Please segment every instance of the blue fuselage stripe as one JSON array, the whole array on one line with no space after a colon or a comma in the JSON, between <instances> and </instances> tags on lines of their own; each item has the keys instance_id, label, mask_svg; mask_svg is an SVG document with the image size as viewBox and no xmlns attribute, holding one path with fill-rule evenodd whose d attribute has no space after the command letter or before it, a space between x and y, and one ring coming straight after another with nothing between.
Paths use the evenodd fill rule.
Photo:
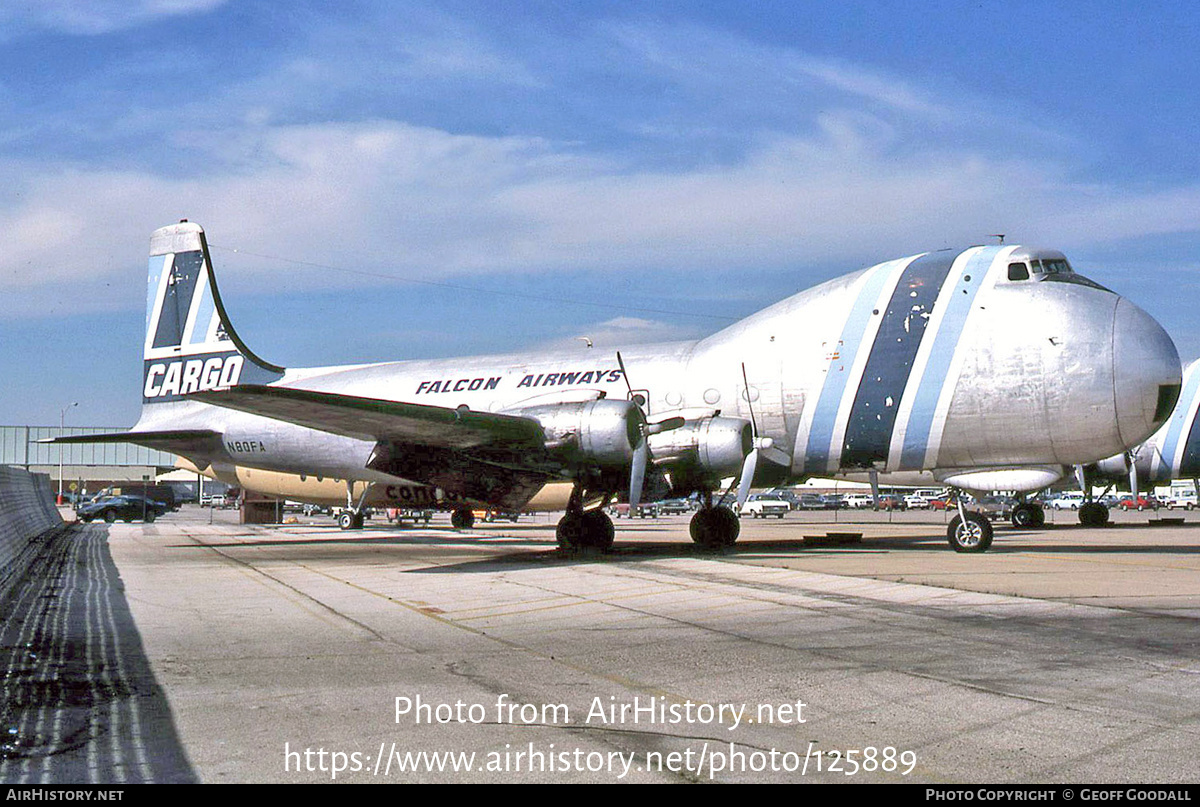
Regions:
<instances>
[{"instance_id":1,"label":"blue fuselage stripe","mask_svg":"<svg viewBox=\"0 0 1200 807\"><path fill-rule=\"evenodd\" d=\"M1200 450L1200 446L1192 445L1192 439L1196 431L1193 424L1187 420L1191 411L1193 402L1200 389L1200 367L1187 376L1182 394L1176 404L1162 447L1162 459L1171 466L1169 473L1175 474L1174 464L1180 439L1185 440L1184 449L1186 454L1180 464L1188 464L1186 455L1189 450ZM1186 476L1188 472L1180 468L1179 473Z\"/></svg>"},{"instance_id":2,"label":"blue fuselage stripe","mask_svg":"<svg viewBox=\"0 0 1200 807\"><path fill-rule=\"evenodd\" d=\"M989 269L999 251L999 247L988 247L980 250L969 258L957 286L945 301L945 307L939 328L934 336L927 362L914 395L900 460L900 470L918 470L923 468L937 406L948 378L952 362L968 316Z\"/></svg>"},{"instance_id":3,"label":"blue fuselage stripe","mask_svg":"<svg viewBox=\"0 0 1200 807\"><path fill-rule=\"evenodd\" d=\"M830 362L815 409L805 454L804 470L809 473L825 473L829 471L828 464L838 411L852 370L876 303L897 264L891 262L877 266L870 270L843 327L839 344L835 346L838 356L837 360Z\"/></svg>"},{"instance_id":4,"label":"blue fuselage stripe","mask_svg":"<svg viewBox=\"0 0 1200 807\"><path fill-rule=\"evenodd\" d=\"M958 251L946 251L924 255L910 263L903 273L884 314L863 374L848 420L841 458L842 468L867 468L886 461L900 401L906 386L932 310Z\"/></svg>"}]
</instances>

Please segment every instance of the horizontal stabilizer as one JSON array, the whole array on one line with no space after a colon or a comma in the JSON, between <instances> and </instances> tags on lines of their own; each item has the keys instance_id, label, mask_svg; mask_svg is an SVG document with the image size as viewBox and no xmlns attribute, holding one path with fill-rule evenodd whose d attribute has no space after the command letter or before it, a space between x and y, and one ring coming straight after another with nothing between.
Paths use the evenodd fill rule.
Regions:
<instances>
[{"instance_id":1,"label":"horizontal stabilizer","mask_svg":"<svg viewBox=\"0 0 1200 807\"><path fill-rule=\"evenodd\" d=\"M65 436L40 440L39 443L64 445L75 444L104 444L129 443L177 454L188 454L193 452L219 449L221 441L221 434L211 430L196 429L186 430L135 431Z\"/></svg>"},{"instance_id":2,"label":"horizontal stabilizer","mask_svg":"<svg viewBox=\"0 0 1200 807\"><path fill-rule=\"evenodd\" d=\"M542 448L546 436L539 422L527 417L417 404L284 387L244 384L228 389L194 393L191 399L352 438L409 443L459 450L491 445L502 445L507 448Z\"/></svg>"}]
</instances>

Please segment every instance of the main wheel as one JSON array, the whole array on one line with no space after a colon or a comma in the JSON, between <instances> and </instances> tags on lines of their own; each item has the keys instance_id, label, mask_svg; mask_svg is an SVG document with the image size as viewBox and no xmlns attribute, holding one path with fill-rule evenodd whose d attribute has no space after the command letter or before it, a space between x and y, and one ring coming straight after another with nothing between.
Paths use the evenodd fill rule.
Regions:
<instances>
[{"instance_id":1,"label":"main wheel","mask_svg":"<svg viewBox=\"0 0 1200 807\"><path fill-rule=\"evenodd\" d=\"M594 548L606 551L610 549L614 543L615 533L613 522L602 510L596 509L585 511L582 516L585 545Z\"/></svg>"},{"instance_id":2,"label":"main wheel","mask_svg":"<svg viewBox=\"0 0 1200 807\"><path fill-rule=\"evenodd\" d=\"M451 522L453 527L457 529L469 529L473 527L475 519L473 511L469 508L465 507L459 507L454 510L451 515Z\"/></svg>"},{"instance_id":3,"label":"main wheel","mask_svg":"<svg viewBox=\"0 0 1200 807\"><path fill-rule=\"evenodd\" d=\"M1082 525L1097 527L1107 525L1109 518L1108 508L1097 502L1089 502L1081 507L1079 511L1079 520Z\"/></svg>"},{"instance_id":4,"label":"main wheel","mask_svg":"<svg viewBox=\"0 0 1200 807\"><path fill-rule=\"evenodd\" d=\"M1011 515L1011 522L1015 528L1035 528L1044 525L1045 518L1044 511L1036 505L1028 503L1023 503L1015 507Z\"/></svg>"},{"instance_id":5,"label":"main wheel","mask_svg":"<svg viewBox=\"0 0 1200 807\"><path fill-rule=\"evenodd\" d=\"M556 528L556 537L559 547L565 549L578 549L585 545L587 529L583 513L568 510L559 521Z\"/></svg>"},{"instance_id":6,"label":"main wheel","mask_svg":"<svg viewBox=\"0 0 1200 807\"><path fill-rule=\"evenodd\" d=\"M948 525L947 536L950 544L956 552L985 552L990 546L993 539L993 529L987 518L977 513L967 512L965 521L959 516L955 516Z\"/></svg>"},{"instance_id":7,"label":"main wheel","mask_svg":"<svg viewBox=\"0 0 1200 807\"><path fill-rule=\"evenodd\" d=\"M341 530L350 530L355 528L355 520L354 515L350 510L340 512L337 522Z\"/></svg>"},{"instance_id":8,"label":"main wheel","mask_svg":"<svg viewBox=\"0 0 1200 807\"><path fill-rule=\"evenodd\" d=\"M705 548L713 549L734 545L740 531L740 523L736 514L728 508L719 506L699 510L690 520L689 531L693 541Z\"/></svg>"}]
</instances>

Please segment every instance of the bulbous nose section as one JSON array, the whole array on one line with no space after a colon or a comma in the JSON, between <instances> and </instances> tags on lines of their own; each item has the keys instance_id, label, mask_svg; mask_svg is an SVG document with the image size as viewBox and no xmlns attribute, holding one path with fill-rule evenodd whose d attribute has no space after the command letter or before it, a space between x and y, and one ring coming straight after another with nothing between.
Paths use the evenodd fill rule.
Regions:
<instances>
[{"instance_id":1,"label":"bulbous nose section","mask_svg":"<svg viewBox=\"0 0 1200 807\"><path fill-rule=\"evenodd\" d=\"M1122 297L1115 307L1112 361L1118 434L1126 447L1132 447L1144 441L1170 416L1179 395L1181 384L1181 363L1176 347L1164 329L1151 316Z\"/></svg>"}]
</instances>

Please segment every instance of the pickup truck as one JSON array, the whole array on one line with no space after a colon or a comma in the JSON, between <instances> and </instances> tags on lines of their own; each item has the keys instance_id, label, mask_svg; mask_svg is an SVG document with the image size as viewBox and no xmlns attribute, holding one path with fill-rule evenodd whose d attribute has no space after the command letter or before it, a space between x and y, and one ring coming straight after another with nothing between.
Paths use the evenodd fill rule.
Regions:
<instances>
[{"instance_id":1,"label":"pickup truck","mask_svg":"<svg viewBox=\"0 0 1200 807\"><path fill-rule=\"evenodd\" d=\"M739 516L752 516L756 518L764 518L768 516L775 516L781 519L791 510L790 502L782 498L763 494L751 496L739 510Z\"/></svg>"}]
</instances>

